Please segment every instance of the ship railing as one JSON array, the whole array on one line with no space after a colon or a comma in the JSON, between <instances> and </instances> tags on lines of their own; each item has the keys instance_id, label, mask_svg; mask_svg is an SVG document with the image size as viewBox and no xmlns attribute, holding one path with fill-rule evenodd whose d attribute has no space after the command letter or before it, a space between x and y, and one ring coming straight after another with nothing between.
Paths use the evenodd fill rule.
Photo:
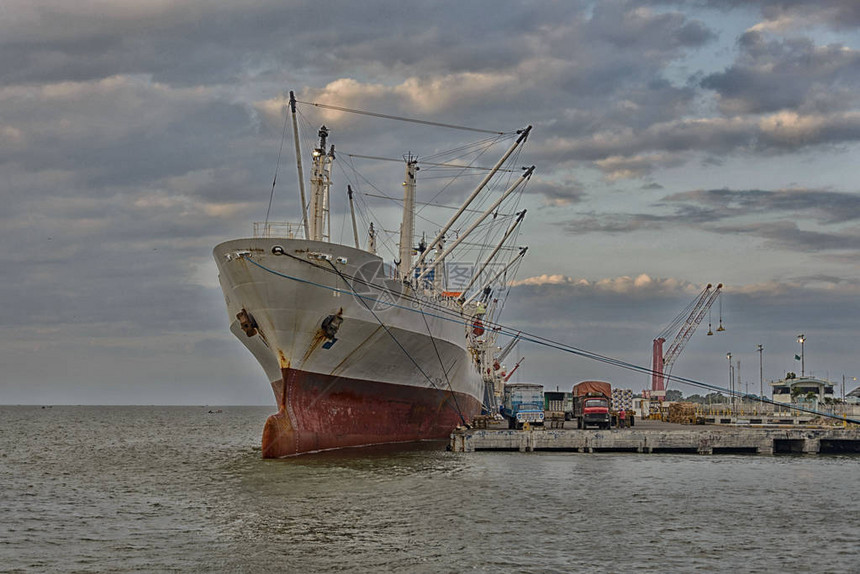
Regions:
<instances>
[{"instance_id":1,"label":"ship railing","mask_svg":"<svg viewBox=\"0 0 860 574\"><path fill-rule=\"evenodd\" d=\"M254 222L254 238L286 238L293 239L299 236L303 236L303 225L289 222Z\"/></svg>"}]
</instances>

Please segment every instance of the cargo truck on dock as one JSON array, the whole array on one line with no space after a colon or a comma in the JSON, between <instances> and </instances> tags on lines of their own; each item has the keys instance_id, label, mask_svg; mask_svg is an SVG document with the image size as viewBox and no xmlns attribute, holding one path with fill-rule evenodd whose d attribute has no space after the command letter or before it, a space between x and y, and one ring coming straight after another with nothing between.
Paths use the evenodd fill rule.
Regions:
<instances>
[{"instance_id":1,"label":"cargo truck on dock","mask_svg":"<svg viewBox=\"0 0 860 574\"><path fill-rule=\"evenodd\" d=\"M563 413L565 422L573 419L573 396L571 392L549 391L544 391L544 410L553 413Z\"/></svg>"},{"instance_id":2,"label":"cargo truck on dock","mask_svg":"<svg viewBox=\"0 0 860 574\"><path fill-rule=\"evenodd\" d=\"M577 420L577 429L584 429L590 426L595 426L601 429L609 429L611 425L610 407L611 387L610 383L599 381L583 381L573 387L573 417Z\"/></svg>"},{"instance_id":3,"label":"cargo truck on dock","mask_svg":"<svg viewBox=\"0 0 860 574\"><path fill-rule=\"evenodd\" d=\"M538 384L524 383L516 383L514 384L506 384L504 388L504 399L501 408L501 414L507 420L510 429L521 429L525 423L533 425L544 425L544 409L543 386Z\"/></svg>"}]
</instances>

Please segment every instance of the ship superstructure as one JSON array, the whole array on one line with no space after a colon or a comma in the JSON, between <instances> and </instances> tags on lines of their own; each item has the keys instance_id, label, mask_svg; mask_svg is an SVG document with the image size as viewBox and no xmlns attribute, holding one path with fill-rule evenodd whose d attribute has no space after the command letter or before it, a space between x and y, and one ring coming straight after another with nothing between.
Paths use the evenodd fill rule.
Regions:
<instances>
[{"instance_id":1,"label":"ship superstructure","mask_svg":"<svg viewBox=\"0 0 860 574\"><path fill-rule=\"evenodd\" d=\"M482 259L474 262L468 282L451 291L446 281L446 262L484 223L497 217L532 176L533 165L512 177L505 163L528 138L530 127L512 134L513 143L451 217L431 241L421 240L415 248L415 213L417 182L421 161L411 154L404 156L403 207L395 265L387 265L377 251L377 231L371 223L365 234L365 246L361 248L354 210L352 246L331 241L332 166L337 159L328 128L321 127L311 156L309 195L306 199L296 117L296 100L291 91L290 102L296 146L302 210L301 221L295 224L255 224L255 237L227 241L213 249L233 333L258 359L274 389L279 412L268 418L263 434L263 457L279 457L335 448L446 437L458 425L466 424L480 411L496 412L504 373L496 344L498 303L494 293L521 261L526 249L509 246L526 212L517 212L496 245L488 246ZM479 210L470 207L499 173L509 174L509 183ZM353 208L353 190L349 189L349 206Z\"/></svg>"}]
</instances>

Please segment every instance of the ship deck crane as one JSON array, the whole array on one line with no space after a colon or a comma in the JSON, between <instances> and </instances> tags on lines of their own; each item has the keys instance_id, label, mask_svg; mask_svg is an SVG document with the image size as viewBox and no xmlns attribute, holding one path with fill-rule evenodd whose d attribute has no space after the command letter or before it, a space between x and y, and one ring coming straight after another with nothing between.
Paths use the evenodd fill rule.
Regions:
<instances>
[{"instance_id":1,"label":"ship deck crane","mask_svg":"<svg viewBox=\"0 0 860 574\"><path fill-rule=\"evenodd\" d=\"M721 293L722 284L718 284L714 289L712 284L708 284L698 296L653 340L652 353L652 380L651 391L652 397L662 400L665 395L666 381L669 377L671 370L678 357L702 320ZM663 345L674 331L676 333L667 351L663 353Z\"/></svg>"},{"instance_id":2,"label":"ship deck crane","mask_svg":"<svg viewBox=\"0 0 860 574\"><path fill-rule=\"evenodd\" d=\"M522 357L515 365L507 375L503 379L506 384L507 382L524 361L526 357Z\"/></svg>"},{"instance_id":3,"label":"ship deck crane","mask_svg":"<svg viewBox=\"0 0 860 574\"><path fill-rule=\"evenodd\" d=\"M512 350L521 337L521 333L518 332L509 342L498 354L494 359L493 369L497 371L501 368L501 364L507 356Z\"/></svg>"}]
</instances>

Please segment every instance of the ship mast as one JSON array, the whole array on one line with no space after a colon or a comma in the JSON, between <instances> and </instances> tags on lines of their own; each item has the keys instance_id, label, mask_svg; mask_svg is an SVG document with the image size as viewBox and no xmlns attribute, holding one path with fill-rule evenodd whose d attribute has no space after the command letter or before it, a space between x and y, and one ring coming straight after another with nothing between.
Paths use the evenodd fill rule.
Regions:
<instances>
[{"instance_id":1,"label":"ship mast","mask_svg":"<svg viewBox=\"0 0 860 574\"><path fill-rule=\"evenodd\" d=\"M329 239L329 198L330 194L332 165L335 157L333 144L327 152L326 147L326 141L330 131L323 125L319 131L320 143L318 147L314 149L312 163L310 212L309 216L310 224L309 240L324 241Z\"/></svg>"},{"instance_id":2,"label":"ship mast","mask_svg":"<svg viewBox=\"0 0 860 574\"><path fill-rule=\"evenodd\" d=\"M306 201L304 179L298 128L296 113L296 101L293 90L289 92L290 100L290 105L296 157L300 195L302 217L305 239L309 238L309 226L307 216L307 205Z\"/></svg>"},{"instance_id":3,"label":"ship mast","mask_svg":"<svg viewBox=\"0 0 860 574\"><path fill-rule=\"evenodd\" d=\"M406 175L403 183L404 193L402 222L400 232L400 262L398 268L401 280L408 281L412 265L412 245L414 233L414 217L416 174L418 170L417 159L410 154L406 158Z\"/></svg>"},{"instance_id":4,"label":"ship mast","mask_svg":"<svg viewBox=\"0 0 860 574\"><path fill-rule=\"evenodd\" d=\"M372 254L377 254L376 243L376 236L373 222L371 222L368 229L368 234L367 251Z\"/></svg>"},{"instance_id":5,"label":"ship mast","mask_svg":"<svg viewBox=\"0 0 860 574\"><path fill-rule=\"evenodd\" d=\"M444 236L436 243L436 253L434 261L434 287L437 292L442 292L446 286L447 278L445 272L444 258L443 260L440 255L444 252L445 244L445 240Z\"/></svg>"},{"instance_id":6,"label":"ship mast","mask_svg":"<svg viewBox=\"0 0 860 574\"><path fill-rule=\"evenodd\" d=\"M348 185L347 188L350 210L352 224L354 239L354 244L356 249L360 249L357 225L356 224L355 211L353 199L353 191L350 185Z\"/></svg>"}]
</instances>

